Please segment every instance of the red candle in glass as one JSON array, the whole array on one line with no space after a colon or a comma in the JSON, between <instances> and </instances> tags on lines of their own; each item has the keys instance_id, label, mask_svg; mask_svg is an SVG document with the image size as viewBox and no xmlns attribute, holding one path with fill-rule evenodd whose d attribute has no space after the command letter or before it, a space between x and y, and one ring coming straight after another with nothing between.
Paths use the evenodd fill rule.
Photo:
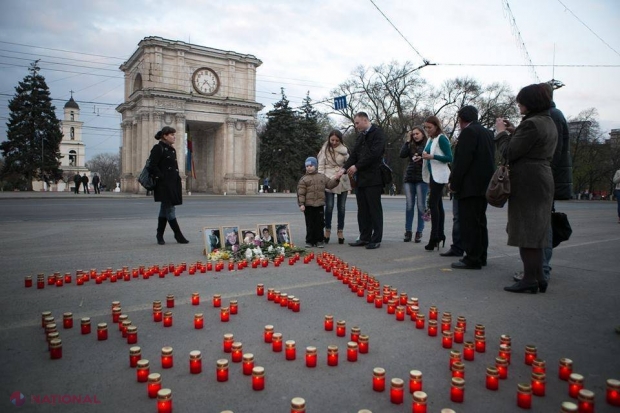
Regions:
<instances>
[{"instance_id":1,"label":"red candle in glass","mask_svg":"<svg viewBox=\"0 0 620 413\"><path fill-rule=\"evenodd\" d=\"M466 332L466 318L463 316L458 316L457 319L456 323L456 327L459 327L463 329L463 332Z\"/></svg>"},{"instance_id":2,"label":"red candle in glass","mask_svg":"<svg viewBox=\"0 0 620 413\"><path fill-rule=\"evenodd\" d=\"M387 313L391 315L396 313L396 308L397 300L392 300L392 299L388 301L387 306Z\"/></svg>"},{"instance_id":3,"label":"red candle in glass","mask_svg":"<svg viewBox=\"0 0 620 413\"><path fill-rule=\"evenodd\" d=\"M451 380L450 398L452 402L458 403L462 403L464 400L464 392L465 380L461 378L457 377L453 377Z\"/></svg>"},{"instance_id":4,"label":"red candle in glass","mask_svg":"<svg viewBox=\"0 0 620 413\"><path fill-rule=\"evenodd\" d=\"M276 304L280 304L281 298L281 291L275 290L273 293L273 302Z\"/></svg>"},{"instance_id":5,"label":"red candle in glass","mask_svg":"<svg viewBox=\"0 0 620 413\"><path fill-rule=\"evenodd\" d=\"M313 346L309 346L307 347L306 348L306 352L305 357L306 367L311 368L312 368L316 367L317 363L317 348Z\"/></svg>"},{"instance_id":6,"label":"red candle in glass","mask_svg":"<svg viewBox=\"0 0 620 413\"><path fill-rule=\"evenodd\" d=\"M573 363L571 359L565 358L561 358L559 361L559 378L562 380L568 380L572 371L572 365Z\"/></svg>"},{"instance_id":7,"label":"red candle in glass","mask_svg":"<svg viewBox=\"0 0 620 413\"><path fill-rule=\"evenodd\" d=\"M136 373L137 381L140 382L147 382L150 371L149 365L149 361L145 359L141 359L136 362Z\"/></svg>"},{"instance_id":8,"label":"red candle in glass","mask_svg":"<svg viewBox=\"0 0 620 413\"><path fill-rule=\"evenodd\" d=\"M119 316L120 316L122 312L122 308L120 306L116 306L112 308L112 320L114 323L118 323L119 321Z\"/></svg>"},{"instance_id":9,"label":"red candle in glass","mask_svg":"<svg viewBox=\"0 0 620 413\"><path fill-rule=\"evenodd\" d=\"M405 315L405 307L401 306L397 306L396 309L396 320L399 321L404 321Z\"/></svg>"},{"instance_id":10,"label":"red candle in glass","mask_svg":"<svg viewBox=\"0 0 620 413\"><path fill-rule=\"evenodd\" d=\"M267 259L262 259L261 264L262 267L264 268L268 266L269 260Z\"/></svg>"},{"instance_id":11,"label":"red candle in glass","mask_svg":"<svg viewBox=\"0 0 620 413\"><path fill-rule=\"evenodd\" d=\"M476 324L475 326L474 335L480 335L485 336L485 326L481 324Z\"/></svg>"},{"instance_id":12,"label":"red candle in glass","mask_svg":"<svg viewBox=\"0 0 620 413\"><path fill-rule=\"evenodd\" d=\"M417 370L411 370L409 373L409 393L412 393L417 391L421 391L423 388L423 384L422 375L421 371Z\"/></svg>"},{"instance_id":13,"label":"red candle in glass","mask_svg":"<svg viewBox=\"0 0 620 413\"><path fill-rule=\"evenodd\" d=\"M190 352L189 361L190 370L190 374L198 374L202 372L202 359L201 352L197 350L195 350Z\"/></svg>"},{"instance_id":14,"label":"red candle in glass","mask_svg":"<svg viewBox=\"0 0 620 413\"><path fill-rule=\"evenodd\" d=\"M373 291L375 290L368 290L366 294L366 299L367 303L374 303L376 295L377 294Z\"/></svg>"},{"instance_id":15,"label":"red candle in glass","mask_svg":"<svg viewBox=\"0 0 620 413\"><path fill-rule=\"evenodd\" d=\"M244 375L250 375L252 374L252 370L254 366L254 355L251 353L244 353L242 359L242 370Z\"/></svg>"},{"instance_id":16,"label":"red candle in glass","mask_svg":"<svg viewBox=\"0 0 620 413\"><path fill-rule=\"evenodd\" d=\"M170 389L160 389L157 394L157 409L158 409L157 413L172 413L172 393Z\"/></svg>"},{"instance_id":17,"label":"red candle in glass","mask_svg":"<svg viewBox=\"0 0 620 413\"><path fill-rule=\"evenodd\" d=\"M127 328L132 325L130 324L133 323L129 320L124 320L121 324L121 330L122 336L123 338L127 338Z\"/></svg>"},{"instance_id":18,"label":"red candle in glass","mask_svg":"<svg viewBox=\"0 0 620 413\"><path fill-rule=\"evenodd\" d=\"M430 319L428 322L428 336L437 336L437 321L434 319Z\"/></svg>"},{"instance_id":19,"label":"red candle in glass","mask_svg":"<svg viewBox=\"0 0 620 413\"><path fill-rule=\"evenodd\" d=\"M128 327L127 328L127 344L136 344L138 341L138 330L137 326L130 326Z\"/></svg>"},{"instance_id":20,"label":"red candle in glass","mask_svg":"<svg viewBox=\"0 0 620 413\"><path fill-rule=\"evenodd\" d=\"M383 299L382 295L378 294L375 297L374 301L375 305L375 308L382 308L383 304Z\"/></svg>"},{"instance_id":21,"label":"red candle in glass","mask_svg":"<svg viewBox=\"0 0 620 413\"><path fill-rule=\"evenodd\" d=\"M228 381L228 367L229 363L227 359L218 359L216 363L216 378L218 382L224 382Z\"/></svg>"},{"instance_id":22,"label":"red candle in glass","mask_svg":"<svg viewBox=\"0 0 620 413\"><path fill-rule=\"evenodd\" d=\"M235 269L235 265L233 261L231 260L229 260L228 265L228 271L233 271Z\"/></svg>"},{"instance_id":23,"label":"red candle in glass","mask_svg":"<svg viewBox=\"0 0 620 413\"><path fill-rule=\"evenodd\" d=\"M305 399L298 397L296 397L291 400L291 413L305 413L306 411L306 403Z\"/></svg>"},{"instance_id":24,"label":"red candle in glass","mask_svg":"<svg viewBox=\"0 0 620 413\"><path fill-rule=\"evenodd\" d=\"M517 391L517 406L524 409L531 409L532 395L532 390L530 384L519 383Z\"/></svg>"},{"instance_id":25,"label":"red candle in glass","mask_svg":"<svg viewBox=\"0 0 620 413\"><path fill-rule=\"evenodd\" d=\"M213 269L213 265L212 261L208 261L206 265L206 270L208 271L212 271Z\"/></svg>"},{"instance_id":26,"label":"red candle in glass","mask_svg":"<svg viewBox=\"0 0 620 413\"><path fill-rule=\"evenodd\" d=\"M436 306L432 306L430 307L429 308L429 315L428 313L429 320L437 320L438 312L438 311Z\"/></svg>"},{"instance_id":27,"label":"red candle in glass","mask_svg":"<svg viewBox=\"0 0 620 413\"><path fill-rule=\"evenodd\" d=\"M486 349L486 341L485 336L481 335L476 335L474 339L475 341L475 351L481 353L485 353Z\"/></svg>"},{"instance_id":28,"label":"red candle in glass","mask_svg":"<svg viewBox=\"0 0 620 413\"><path fill-rule=\"evenodd\" d=\"M141 348L138 346L134 346L129 348L129 363L132 368L136 367L139 360L141 360Z\"/></svg>"},{"instance_id":29,"label":"red candle in glass","mask_svg":"<svg viewBox=\"0 0 620 413\"><path fill-rule=\"evenodd\" d=\"M77 281L76 281L78 286L82 286L84 282L84 278L81 276L79 277L77 277Z\"/></svg>"},{"instance_id":30,"label":"red candle in glass","mask_svg":"<svg viewBox=\"0 0 620 413\"><path fill-rule=\"evenodd\" d=\"M463 356L464 360L471 361L473 361L475 356L475 348L474 342L469 341L465 341L463 345Z\"/></svg>"},{"instance_id":31,"label":"red candle in glass","mask_svg":"<svg viewBox=\"0 0 620 413\"><path fill-rule=\"evenodd\" d=\"M608 379L606 382L607 386L606 391L606 399L607 403L613 406L620 406L620 380L612 379Z\"/></svg>"},{"instance_id":32,"label":"red candle in glass","mask_svg":"<svg viewBox=\"0 0 620 413\"><path fill-rule=\"evenodd\" d=\"M97 326L97 335L98 341L102 341L107 340L108 336L108 328L107 323L99 323Z\"/></svg>"},{"instance_id":33,"label":"red candle in glass","mask_svg":"<svg viewBox=\"0 0 620 413\"><path fill-rule=\"evenodd\" d=\"M81 319L81 334L90 334L91 332L91 321L89 317L85 317Z\"/></svg>"},{"instance_id":34,"label":"red candle in glass","mask_svg":"<svg viewBox=\"0 0 620 413\"><path fill-rule=\"evenodd\" d=\"M404 399L404 381L399 378L391 378L390 399L391 403L396 404L402 404Z\"/></svg>"},{"instance_id":35,"label":"red candle in glass","mask_svg":"<svg viewBox=\"0 0 620 413\"><path fill-rule=\"evenodd\" d=\"M62 357L62 343L61 339L57 338L53 338L55 339L50 340L49 345L50 358L53 359L61 359Z\"/></svg>"},{"instance_id":36,"label":"red candle in glass","mask_svg":"<svg viewBox=\"0 0 620 413\"><path fill-rule=\"evenodd\" d=\"M263 296L264 294L264 284L257 284L256 291L257 296ZM253 263L253 268L257 268L255 267L254 266L254 261Z\"/></svg>"},{"instance_id":37,"label":"red candle in glass","mask_svg":"<svg viewBox=\"0 0 620 413\"><path fill-rule=\"evenodd\" d=\"M63 314L63 328L67 329L71 329L73 326L73 316L71 312L67 312Z\"/></svg>"},{"instance_id":38,"label":"red candle in glass","mask_svg":"<svg viewBox=\"0 0 620 413\"><path fill-rule=\"evenodd\" d=\"M287 340L285 343L285 356L286 360L295 360L296 358L296 348L295 341L293 340Z\"/></svg>"},{"instance_id":39,"label":"red candle in glass","mask_svg":"<svg viewBox=\"0 0 620 413\"><path fill-rule=\"evenodd\" d=\"M45 282L44 277L38 277L37 280L37 289L44 289L45 285Z\"/></svg>"},{"instance_id":40,"label":"red candle in glass","mask_svg":"<svg viewBox=\"0 0 620 413\"><path fill-rule=\"evenodd\" d=\"M531 375L531 386L533 395L543 397L541 396L545 396L546 384L546 378L544 373L535 373L534 371Z\"/></svg>"},{"instance_id":41,"label":"red candle in glass","mask_svg":"<svg viewBox=\"0 0 620 413\"><path fill-rule=\"evenodd\" d=\"M221 307L221 295L219 294L214 294L212 298L212 305L217 308Z\"/></svg>"},{"instance_id":42,"label":"red candle in glass","mask_svg":"<svg viewBox=\"0 0 620 413\"><path fill-rule=\"evenodd\" d=\"M507 379L508 373L508 365L507 360L501 357L497 357L495 358L496 364L496 368L498 371L500 380L501 379Z\"/></svg>"},{"instance_id":43,"label":"red candle in glass","mask_svg":"<svg viewBox=\"0 0 620 413\"><path fill-rule=\"evenodd\" d=\"M364 354L368 353L369 351L369 339L368 335L362 334L360 334L358 341L358 347L359 353Z\"/></svg>"},{"instance_id":44,"label":"red candle in glass","mask_svg":"<svg viewBox=\"0 0 620 413\"><path fill-rule=\"evenodd\" d=\"M544 360L540 359L535 359L532 363L532 372L546 374L546 363Z\"/></svg>"},{"instance_id":45,"label":"red candle in glass","mask_svg":"<svg viewBox=\"0 0 620 413\"><path fill-rule=\"evenodd\" d=\"M33 286L32 276L25 276L24 285L25 283L25 288L29 288Z\"/></svg>"},{"instance_id":46,"label":"red candle in glass","mask_svg":"<svg viewBox=\"0 0 620 413\"><path fill-rule=\"evenodd\" d=\"M275 295L274 289L272 288L268 288L267 293L267 297L268 301L274 301Z\"/></svg>"},{"instance_id":47,"label":"red candle in glass","mask_svg":"<svg viewBox=\"0 0 620 413\"><path fill-rule=\"evenodd\" d=\"M330 366L337 366L338 364L338 347L334 345L329 345L327 351L327 365Z\"/></svg>"},{"instance_id":48,"label":"red candle in glass","mask_svg":"<svg viewBox=\"0 0 620 413\"><path fill-rule=\"evenodd\" d=\"M167 308L174 308L175 302L175 300L174 295L167 295L166 300L166 304Z\"/></svg>"},{"instance_id":49,"label":"red candle in glass","mask_svg":"<svg viewBox=\"0 0 620 413\"><path fill-rule=\"evenodd\" d=\"M165 311L163 315L163 326L166 327L171 327L173 324L173 315L171 311Z\"/></svg>"},{"instance_id":50,"label":"red candle in glass","mask_svg":"<svg viewBox=\"0 0 620 413\"><path fill-rule=\"evenodd\" d=\"M450 331L451 329L451 318L447 317L443 317L441 321L441 331Z\"/></svg>"},{"instance_id":51,"label":"red candle in glass","mask_svg":"<svg viewBox=\"0 0 620 413\"><path fill-rule=\"evenodd\" d=\"M197 329L203 329L204 325L204 320L203 313L196 313L194 316L194 328Z\"/></svg>"},{"instance_id":52,"label":"red candle in glass","mask_svg":"<svg viewBox=\"0 0 620 413\"><path fill-rule=\"evenodd\" d=\"M412 413L427 413L427 394L421 391L417 391L413 393Z\"/></svg>"},{"instance_id":53,"label":"red candle in glass","mask_svg":"<svg viewBox=\"0 0 620 413\"><path fill-rule=\"evenodd\" d=\"M59 277L57 278L56 279L55 283L57 287L62 287L63 285L63 278Z\"/></svg>"},{"instance_id":54,"label":"red candle in glass","mask_svg":"<svg viewBox=\"0 0 620 413\"><path fill-rule=\"evenodd\" d=\"M41 313L41 325L44 329L46 326L46 325L54 322L54 316L53 318L50 311L45 311Z\"/></svg>"},{"instance_id":55,"label":"red candle in glass","mask_svg":"<svg viewBox=\"0 0 620 413\"><path fill-rule=\"evenodd\" d=\"M526 345L525 350L525 364L528 365L532 365L537 356L537 349L535 346L531 345Z\"/></svg>"},{"instance_id":56,"label":"red candle in glass","mask_svg":"<svg viewBox=\"0 0 620 413\"><path fill-rule=\"evenodd\" d=\"M373 369L373 390L377 392L383 392L385 389L385 369L378 367Z\"/></svg>"},{"instance_id":57,"label":"red candle in glass","mask_svg":"<svg viewBox=\"0 0 620 413\"><path fill-rule=\"evenodd\" d=\"M584 378L582 375L575 373L571 373L568 380L569 386L569 396L573 398L577 398L580 390L582 390L584 386Z\"/></svg>"},{"instance_id":58,"label":"red candle in glass","mask_svg":"<svg viewBox=\"0 0 620 413\"><path fill-rule=\"evenodd\" d=\"M417 314L416 319L416 329L424 329L425 323L425 316L422 314Z\"/></svg>"},{"instance_id":59,"label":"red candle in glass","mask_svg":"<svg viewBox=\"0 0 620 413\"><path fill-rule=\"evenodd\" d=\"M95 278L96 284L102 284L102 278L101 276L98 276Z\"/></svg>"},{"instance_id":60,"label":"red candle in glass","mask_svg":"<svg viewBox=\"0 0 620 413\"><path fill-rule=\"evenodd\" d=\"M231 358L232 362L237 363L241 362L242 361L243 353L243 347L241 342L233 342L232 346L231 347Z\"/></svg>"},{"instance_id":61,"label":"red candle in glass","mask_svg":"<svg viewBox=\"0 0 620 413\"><path fill-rule=\"evenodd\" d=\"M451 371L454 363L462 361L461 360L461 355L460 351L456 350L451 350L450 354L449 365L449 370Z\"/></svg>"},{"instance_id":62,"label":"red candle in glass","mask_svg":"<svg viewBox=\"0 0 620 413\"><path fill-rule=\"evenodd\" d=\"M166 369L174 367L173 366L173 348L171 347L163 347L161 350L161 364L162 368Z\"/></svg>"},{"instance_id":63,"label":"red candle in glass","mask_svg":"<svg viewBox=\"0 0 620 413\"><path fill-rule=\"evenodd\" d=\"M282 333L273 333L272 338L272 351L275 352L281 352L283 347L282 342Z\"/></svg>"},{"instance_id":64,"label":"red candle in glass","mask_svg":"<svg viewBox=\"0 0 620 413\"><path fill-rule=\"evenodd\" d=\"M510 365L511 355L511 348L509 344L500 344L499 352L498 356L504 358Z\"/></svg>"},{"instance_id":65,"label":"red candle in glass","mask_svg":"<svg viewBox=\"0 0 620 413\"><path fill-rule=\"evenodd\" d=\"M347 360L350 362L356 362L358 358L358 343L352 341L347 343Z\"/></svg>"},{"instance_id":66,"label":"red candle in glass","mask_svg":"<svg viewBox=\"0 0 620 413\"><path fill-rule=\"evenodd\" d=\"M198 292L194 292L193 294L192 292L191 301L192 305L199 305L200 301L200 297Z\"/></svg>"},{"instance_id":67,"label":"red candle in glass","mask_svg":"<svg viewBox=\"0 0 620 413\"><path fill-rule=\"evenodd\" d=\"M494 390L494 391L498 390L499 384L499 374L498 370L494 367L488 367L486 370L486 388L490 390Z\"/></svg>"},{"instance_id":68,"label":"red candle in glass","mask_svg":"<svg viewBox=\"0 0 620 413\"><path fill-rule=\"evenodd\" d=\"M591 390L583 389L578 392L578 413L594 413L594 394Z\"/></svg>"},{"instance_id":69,"label":"red candle in glass","mask_svg":"<svg viewBox=\"0 0 620 413\"><path fill-rule=\"evenodd\" d=\"M331 315L326 315L324 318L324 327L325 331L333 331L333 327L334 325L333 320L333 316Z\"/></svg>"},{"instance_id":70,"label":"red candle in glass","mask_svg":"<svg viewBox=\"0 0 620 413\"><path fill-rule=\"evenodd\" d=\"M338 337L345 337L346 335L346 323L344 320L340 320L338 321L337 322L336 329L336 333Z\"/></svg>"},{"instance_id":71,"label":"red candle in glass","mask_svg":"<svg viewBox=\"0 0 620 413\"><path fill-rule=\"evenodd\" d=\"M451 349L453 344L453 333L450 331L443 331L442 334L442 347L447 349Z\"/></svg>"},{"instance_id":72,"label":"red candle in glass","mask_svg":"<svg viewBox=\"0 0 620 413\"><path fill-rule=\"evenodd\" d=\"M259 366L253 368L252 373L252 387L254 391L260 391L264 389L265 385L265 371L263 367Z\"/></svg>"},{"instance_id":73,"label":"red candle in glass","mask_svg":"<svg viewBox=\"0 0 620 413\"><path fill-rule=\"evenodd\" d=\"M148 375L147 380L147 393L149 398L156 398L157 396L158 391L160 390L162 386L161 381L161 375L158 373L152 373Z\"/></svg>"},{"instance_id":74,"label":"red candle in glass","mask_svg":"<svg viewBox=\"0 0 620 413\"><path fill-rule=\"evenodd\" d=\"M300 299L298 298L294 298L292 301L292 311L295 312L299 312L300 310ZM290 305L289 308L291 308Z\"/></svg>"},{"instance_id":75,"label":"red candle in glass","mask_svg":"<svg viewBox=\"0 0 620 413\"><path fill-rule=\"evenodd\" d=\"M272 343L272 341L274 326L272 325L266 325L264 328L264 342L267 343Z\"/></svg>"},{"instance_id":76,"label":"red candle in glass","mask_svg":"<svg viewBox=\"0 0 620 413\"><path fill-rule=\"evenodd\" d=\"M464 331L462 327L456 326L454 330L453 337L455 343L463 343L464 337Z\"/></svg>"},{"instance_id":77,"label":"red candle in glass","mask_svg":"<svg viewBox=\"0 0 620 413\"><path fill-rule=\"evenodd\" d=\"M357 326L353 326L352 328L351 326L350 339L350 340L354 342L358 342L360 334L360 328Z\"/></svg>"},{"instance_id":78,"label":"red candle in glass","mask_svg":"<svg viewBox=\"0 0 620 413\"><path fill-rule=\"evenodd\" d=\"M280 296L280 303L279 303L281 307L288 307L288 294L286 293L281 293Z\"/></svg>"},{"instance_id":79,"label":"red candle in glass","mask_svg":"<svg viewBox=\"0 0 620 413\"><path fill-rule=\"evenodd\" d=\"M223 335L223 351L226 353L231 353L232 351L232 345L234 341L234 337L233 334L228 333Z\"/></svg>"},{"instance_id":80,"label":"red candle in glass","mask_svg":"<svg viewBox=\"0 0 620 413\"><path fill-rule=\"evenodd\" d=\"M161 322L163 318L163 313L160 307L157 309L153 309L153 321L156 322Z\"/></svg>"},{"instance_id":81,"label":"red candle in glass","mask_svg":"<svg viewBox=\"0 0 620 413\"><path fill-rule=\"evenodd\" d=\"M229 307L221 307L220 312L220 316L221 322L228 322L230 318L230 314Z\"/></svg>"},{"instance_id":82,"label":"red candle in glass","mask_svg":"<svg viewBox=\"0 0 620 413\"><path fill-rule=\"evenodd\" d=\"M466 378L465 377L464 365L461 361L457 361L452 364L451 369L452 377Z\"/></svg>"}]
</instances>

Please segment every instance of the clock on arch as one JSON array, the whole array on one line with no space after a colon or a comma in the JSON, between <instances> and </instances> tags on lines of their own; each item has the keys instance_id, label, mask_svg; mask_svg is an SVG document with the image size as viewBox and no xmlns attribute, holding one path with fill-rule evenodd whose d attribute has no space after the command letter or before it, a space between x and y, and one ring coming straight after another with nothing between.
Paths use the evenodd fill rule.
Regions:
<instances>
[{"instance_id":1,"label":"clock on arch","mask_svg":"<svg viewBox=\"0 0 620 413\"><path fill-rule=\"evenodd\" d=\"M193 74L192 79L192 83L194 88L197 92L201 94L210 96L216 94L220 86L220 81L218 76L215 71L207 67L203 67L196 70Z\"/></svg>"}]
</instances>

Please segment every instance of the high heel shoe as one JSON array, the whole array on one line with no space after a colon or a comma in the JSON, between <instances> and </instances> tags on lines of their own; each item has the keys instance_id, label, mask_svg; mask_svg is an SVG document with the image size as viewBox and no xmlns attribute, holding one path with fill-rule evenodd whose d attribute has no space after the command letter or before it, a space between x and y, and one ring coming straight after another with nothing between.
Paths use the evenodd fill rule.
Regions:
<instances>
[{"instance_id":1,"label":"high heel shoe","mask_svg":"<svg viewBox=\"0 0 620 413\"><path fill-rule=\"evenodd\" d=\"M537 294L539 287L539 283L535 281L536 282L530 283L526 283L521 281L511 285L513 286L504 287L504 291L519 293L525 292L529 292L533 294ZM546 285L545 288L546 291Z\"/></svg>"},{"instance_id":2,"label":"high heel shoe","mask_svg":"<svg viewBox=\"0 0 620 413\"><path fill-rule=\"evenodd\" d=\"M439 239L437 239L432 237L429 239L429 243L423 248L428 251L432 251L436 248L435 247L439 248Z\"/></svg>"},{"instance_id":3,"label":"high heel shoe","mask_svg":"<svg viewBox=\"0 0 620 413\"><path fill-rule=\"evenodd\" d=\"M345 240L343 234L343 230L338 230L337 233L338 239L338 243L343 245Z\"/></svg>"},{"instance_id":4,"label":"high heel shoe","mask_svg":"<svg viewBox=\"0 0 620 413\"><path fill-rule=\"evenodd\" d=\"M548 286L548 282L543 280L544 281L538 281L538 288L541 293L546 293L547 288Z\"/></svg>"},{"instance_id":5,"label":"high heel shoe","mask_svg":"<svg viewBox=\"0 0 620 413\"><path fill-rule=\"evenodd\" d=\"M324 239L324 243L327 244L329 243L331 232L332 231L327 229L325 230Z\"/></svg>"},{"instance_id":6,"label":"high heel shoe","mask_svg":"<svg viewBox=\"0 0 620 413\"><path fill-rule=\"evenodd\" d=\"M446 236L445 235L441 235L443 236L437 240L437 245L441 240L442 242L442 248L445 247ZM439 245L438 245L438 249L439 249Z\"/></svg>"}]
</instances>

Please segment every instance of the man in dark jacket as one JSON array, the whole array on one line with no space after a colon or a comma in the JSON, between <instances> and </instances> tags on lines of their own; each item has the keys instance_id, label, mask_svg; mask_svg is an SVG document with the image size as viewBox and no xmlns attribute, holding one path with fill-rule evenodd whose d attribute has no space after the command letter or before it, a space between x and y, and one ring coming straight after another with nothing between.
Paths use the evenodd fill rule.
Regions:
<instances>
[{"instance_id":1,"label":"man in dark jacket","mask_svg":"<svg viewBox=\"0 0 620 413\"><path fill-rule=\"evenodd\" d=\"M465 106L458 111L458 120L461 131L458 144L455 149L454 158L449 184L450 190L454 192L454 196L458 201L460 230L463 247L466 254L463 259L452 264L452 268L461 269L479 269L486 264L488 243L488 235L486 215L487 202L485 197L486 189L494 171L494 153L495 149L492 132L488 130L478 123L478 110L472 106Z\"/></svg>"},{"instance_id":2,"label":"man in dark jacket","mask_svg":"<svg viewBox=\"0 0 620 413\"><path fill-rule=\"evenodd\" d=\"M73 178L73 179L75 186L75 190L74 188L75 194L79 194L79 189L81 185L81 176L78 174L80 173L76 173Z\"/></svg>"},{"instance_id":3,"label":"man in dark jacket","mask_svg":"<svg viewBox=\"0 0 620 413\"><path fill-rule=\"evenodd\" d=\"M344 164L342 172L346 172L356 183L356 197L358 205L358 223L360 235L358 241L348 244L352 246L364 246L368 249L378 249L382 240L383 224L383 217L381 199L383 185L380 170L385 143L385 136L383 130L370 122L367 114L359 111L354 118L354 124L358 134L357 140L349 158Z\"/></svg>"},{"instance_id":4,"label":"man in dark jacket","mask_svg":"<svg viewBox=\"0 0 620 413\"><path fill-rule=\"evenodd\" d=\"M95 192L95 194L100 194L99 183L100 185L100 179L96 172L92 180L92 184Z\"/></svg>"},{"instance_id":5,"label":"man in dark jacket","mask_svg":"<svg viewBox=\"0 0 620 413\"><path fill-rule=\"evenodd\" d=\"M89 180L88 176L84 173L81 179L84 189L84 193L86 193L90 194L88 186Z\"/></svg>"}]
</instances>

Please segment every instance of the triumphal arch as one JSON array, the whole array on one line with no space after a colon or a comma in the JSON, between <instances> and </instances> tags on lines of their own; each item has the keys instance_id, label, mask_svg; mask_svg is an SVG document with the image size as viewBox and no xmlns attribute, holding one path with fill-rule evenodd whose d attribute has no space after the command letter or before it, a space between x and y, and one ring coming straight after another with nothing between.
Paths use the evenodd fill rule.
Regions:
<instances>
[{"instance_id":1,"label":"triumphal arch","mask_svg":"<svg viewBox=\"0 0 620 413\"><path fill-rule=\"evenodd\" d=\"M155 37L146 37L139 43L136 51L120 68L125 74L124 102L116 108L122 115L122 142L121 159L122 167L121 188L123 192L144 192L137 179L155 142L154 136L164 125L176 128L176 147L180 174L186 191L235 194L252 194L258 192L258 178L256 174L256 116L263 106L256 102L256 68L263 63L254 56Z\"/></svg>"}]
</instances>

